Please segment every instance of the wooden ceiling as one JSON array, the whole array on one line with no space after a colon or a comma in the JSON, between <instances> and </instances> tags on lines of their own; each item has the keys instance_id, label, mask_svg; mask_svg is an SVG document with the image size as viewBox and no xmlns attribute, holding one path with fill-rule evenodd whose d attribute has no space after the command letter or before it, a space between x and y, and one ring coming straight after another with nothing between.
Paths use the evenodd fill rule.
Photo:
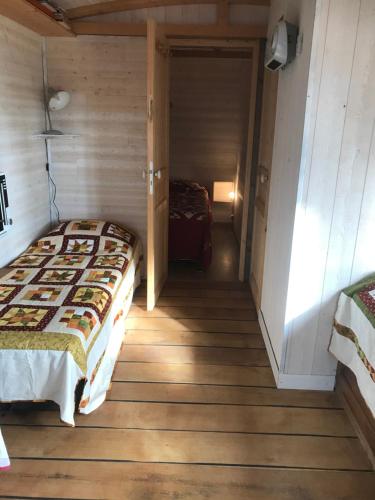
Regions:
<instances>
[{"instance_id":1,"label":"wooden ceiling","mask_svg":"<svg viewBox=\"0 0 375 500\"><path fill-rule=\"evenodd\" d=\"M99 13L116 12L129 9L126 9L127 3L132 9L143 8L148 8L158 6L156 5L161 3L154 0L73 0L54 0L55 4L64 9L70 10L73 14L75 9L99 9ZM215 3L219 0L195 0L185 1L183 0L174 2L170 1L162 2L163 5L203 4ZM236 0L229 3L256 5L255 6L270 6L270 0ZM143 7L139 6L143 3ZM90 14L94 16L98 14Z\"/></svg>"},{"instance_id":2,"label":"wooden ceiling","mask_svg":"<svg viewBox=\"0 0 375 500\"><path fill-rule=\"evenodd\" d=\"M173 6L180 5L205 4L244 4L256 6L269 6L270 0L180 0L102 0L99 2L96 0L58 0L58 5L67 10L68 18L73 19L127 11L147 8Z\"/></svg>"},{"instance_id":3,"label":"wooden ceiling","mask_svg":"<svg viewBox=\"0 0 375 500\"><path fill-rule=\"evenodd\" d=\"M39 0L0 0L0 14L10 18L22 24L44 36L104 35L133 36L146 36L146 22L129 23L101 20L99 16L114 15L127 12L158 7L165 8L175 6L212 4L216 6L216 23L206 24L164 24L165 30L168 36L219 38L262 38L266 36L266 26L253 24L230 24L229 13L230 6L236 4L265 7L269 5L270 0L99 0L55 0L51 3L65 10L65 23L56 21L51 14L39 8L40 4Z\"/></svg>"}]
</instances>

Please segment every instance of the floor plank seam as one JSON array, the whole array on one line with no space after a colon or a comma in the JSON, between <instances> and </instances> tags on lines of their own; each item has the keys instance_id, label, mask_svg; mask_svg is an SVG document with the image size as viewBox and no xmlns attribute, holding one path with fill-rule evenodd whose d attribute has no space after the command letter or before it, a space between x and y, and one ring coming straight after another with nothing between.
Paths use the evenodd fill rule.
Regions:
<instances>
[{"instance_id":1,"label":"floor plank seam","mask_svg":"<svg viewBox=\"0 0 375 500\"><path fill-rule=\"evenodd\" d=\"M344 408L340 407L309 406L296 405L286 404L270 404L232 403L210 402L185 401L163 400L145 400L123 399L119 399L107 398L107 401L122 402L138 403L151 404L167 404L190 405L213 406L223 406L246 407L260 407L283 408L299 409L310 410L314 410L341 411L345 414Z\"/></svg>"},{"instance_id":2,"label":"floor plank seam","mask_svg":"<svg viewBox=\"0 0 375 500\"><path fill-rule=\"evenodd\" d=\"M184 462L162 461L139 461L135 460L113 459L79 458L67 458L33 457L11 456L11 460L26 460L31 461L35 460L46 461L55 461L59 462L63 461L70 462L86 462L119 463L153 464L178 465L189 465L215 467L242 468L251 469L262 469L291 470L300 471L298 470L321 471L352 472L363 473L368 473L375 474L372 469L333 468L298 466L275 465L255 464L248 464L204 462Z\"/></svg>"},{"instance_id":3,"label":"floor plank seam","mask_svg":"<svg viewBox=\"0 0 375 500\"><path fill-rule=\"evenodd\" d=\"M255 432L241 431L219 430L185 429L177 428L179 429L152 427L124 427L100 425L82 425L76 424L75 429L90 429L113 430L141 431L177 433L185 432L184 433L220 434L253 435L276 436L301 437L324 438L347 439L359 440L356 435L331 435L319 434L297 433L267 432ZM4 428L9 427L16 427L39 428L43 429L50 428L54 428L63 429L68 428L63 424L45 424L23 423L3 423L1 424Z\"/></svg>"},{"instance_id":4,"label":"floor plank seam","mask_svg":"<svg viewBox=\"0 0 375 500\"><path fill-rule=\"evenodd\" d=\"M187 382L178 382L172 381L174 382L162 381L149 381L141 380L143 381L135 380L120 380L114 378L112 382L119 383L141 383L158 384L162 383L163 384L173 384L195 386L193 385L199 386L226 387L226 388L230 387L251 388L276 389L276 385L251 385L229 384L218 384Z\"/></svg>"}]
</instances>

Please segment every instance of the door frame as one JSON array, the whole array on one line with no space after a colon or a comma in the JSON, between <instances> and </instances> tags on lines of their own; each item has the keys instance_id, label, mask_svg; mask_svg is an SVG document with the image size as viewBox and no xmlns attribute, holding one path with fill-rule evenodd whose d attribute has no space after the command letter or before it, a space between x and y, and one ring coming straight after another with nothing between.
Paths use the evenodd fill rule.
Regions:
<instances>
[{"instance_id":1,"label":"door frame","mask_svg":"<svg viewBox=\"0 0 375 500\"><path fill-rule=\"evenodd\" d=\"M240 281L244 281L248 277L245 275L246 255L248 246L250 210L252 214L251 199L251 183L253 168L254 134L258 95L259 59L261 39L245 39L241 40L235 39L207 38L192 37L180 38L168 37L169 46L171 50L175 47L200 48L204 47L217 48L226 48L251 50L252 54L251 63L251 79L250 86L249 121L248 125L245 168L245 182L244 186L241 231L240 250L238 276ZM149 273L147 269L147 277L149 280Z\"/></svg>"},{"instance_id":2,"label":"door frame","mask_svg":"<svg viewBox=\"0 0 375 500\"><path fill-rule=\"evenodd\" d=\"M260 56L260 40L255 40L252 47L253 53L249 110L248 117L249 115L245 167L245 177L243 199L242 222L241 227L240 248L238 278L242 282L250 278L249 266L251 249L251 219L253 211L252 209L255 199L255 192L252 185L253 172L256 167L255 160L255 137L257 106L262 97L258 95Z\"/></svg>"}]
</instances>

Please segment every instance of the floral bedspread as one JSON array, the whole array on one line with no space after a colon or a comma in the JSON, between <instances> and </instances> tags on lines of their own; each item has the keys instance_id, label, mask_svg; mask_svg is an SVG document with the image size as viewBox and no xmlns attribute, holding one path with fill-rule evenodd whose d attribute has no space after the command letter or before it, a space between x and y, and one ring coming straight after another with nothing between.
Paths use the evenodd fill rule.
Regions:
<instances>
[{"instance_id":1,"label":"floral bedspread","mask_svg":"<svg viewBox=\"0 0 375 500\"><path fill-rule=\"evenodd\" d=\"M347 288L341 293L335 319L332 337L329 350L337 359L350 368L356 376L359 388L362 395L375 416L375 273L357 283Z\"/></svg>"},{"instance_id":2,"label":"floral bedspread","mask_svg":"<svg viewBox=\"0 0 375 500\"><path fill-rule=\"evenodd\" d=\"M32 245L10 265L10 270L0 281L0 400L51 399L60 405L63 420L73 424L74 402L74 391L79 379L87 380L80 408L88 407L90 399L94 409L103 400L125 329L124 321L132 299L133 291L139 282L140 242L130 231L114 223L95 220L74 220L63 223ZM95 389L94 378L101 379L101 386ZM93 387L98 395L94 405Z\"/></svg>"},{"instance_id":3,"label":"floral bedspread","mask_svg":"<svg viewBox=\"0 0 375 500\"><path fill-rule=\"evenodd\" d=\"M117 225L98 221L74 221L63 223L44 238L40 239L11 264L12 269L0 282L0 349L46 349L70 351L76 362L85 373L86 367L86 353L92 346L131 258L135 236Z\"/></svg>"}]
</instances>

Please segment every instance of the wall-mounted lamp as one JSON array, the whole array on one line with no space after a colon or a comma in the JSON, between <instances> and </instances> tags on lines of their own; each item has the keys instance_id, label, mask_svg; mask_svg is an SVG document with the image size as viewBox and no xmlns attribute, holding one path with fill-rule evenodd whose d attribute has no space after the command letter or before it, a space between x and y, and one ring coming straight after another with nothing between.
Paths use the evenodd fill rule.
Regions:
<instances>
[{"instance_id":1,"label":"wall-mounted lamp","mask_svg":"<svg viewBox=\"0 0 375 500\"><path fill-rule=\"evenodd\" d=\"M228 182L214 181L213 200L215 202L227 203L231 203L235 199L234 184L233 182Z\"/></svg>"},{"instance_id":2,"label":"wall-mounted lamp","mask_svg":"<svg viewBox=\"0 0 375 500\"><path fill-rule=\"evenodd\" d=\"M50 111L59 111L65 108L69 104L70 100L70 93L66 91L61 90L59 91L49 88L46 93L45 104L45 112L46 110L48 128L47 130L38 135L46 138L50 138L58 136L64 136L63 132L60 131L53 128L50 113Z\"/></svg>"},{"instance_id":3,"label":"wall-mounted lamp","mask_svg":"<svg viewBox=\"0 0 375 500\"><path fill-rule=\"evenodd\" d=\"M57 91L53 89L49 89L48 102L48 107L50 111L58 111L63 109L69 104L70 100L70 93L66 91L63 90Z\"/></svg>"}]
</instances>

